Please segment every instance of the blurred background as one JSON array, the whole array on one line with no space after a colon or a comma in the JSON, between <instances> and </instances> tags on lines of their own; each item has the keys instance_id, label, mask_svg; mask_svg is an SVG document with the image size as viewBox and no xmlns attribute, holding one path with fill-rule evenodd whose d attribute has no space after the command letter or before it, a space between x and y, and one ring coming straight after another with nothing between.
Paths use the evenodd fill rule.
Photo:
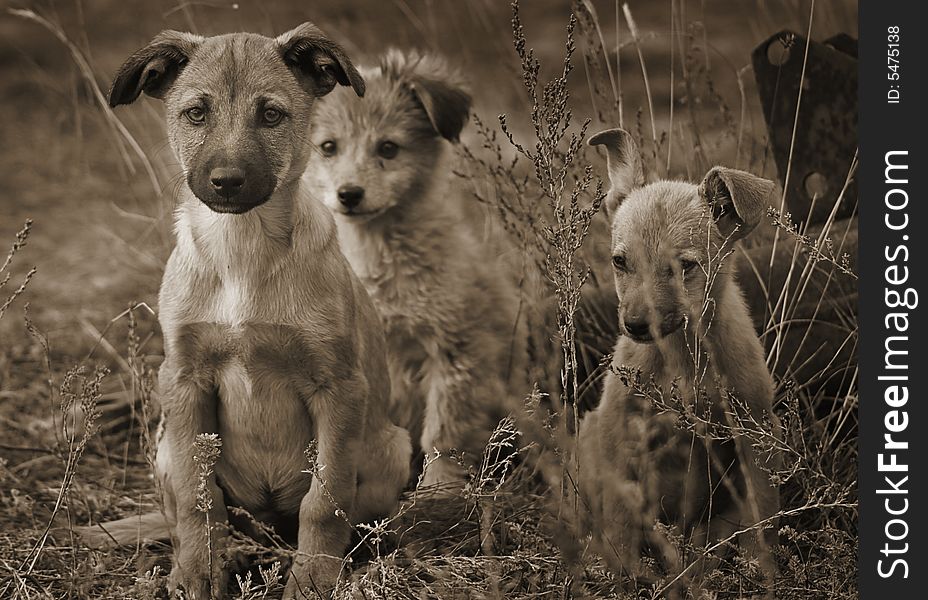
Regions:
<instances>
[{"instance_id":1,"label":"blurred background","mask_svg":"<svg viewBox=\"0 0 928 600\"><path fill-rule=\"evenodd\" d=\"M114 114L139 144L135 150L128 145L108 112L101 109L90 80L105 94L114 73L125 58L165 27L208 35L244 29L274 36L310 19L341 42L358 62L371 62L388 47L419 48L443 54L468 77L475 100L474 111L494 130L498 113L509 113L513 129L526 132L528 105L512 45L510 4L502 0L335 0L208 2L89 0L60 0L35 2L4 2L0 20L0 173L0 240L10 240L26 218L35 219L33 235L12 269L14 280L34 264L40 268L26 298L32 301L33 316L54 341L79 333L66 345L96 343L85 335L82 320L102 327L132 300L153 302L170 239L170 210L176 166L165 139L158 102L145 97L138 106L119 108ZM783 28L805 33L809 17L809 0L710 0L681 2L632 0L627 6L639 29L640 46L650 82L651 103L658 133L667 130L673 89L679 117L683 110L681 43L670 34L672 18L679 35L692 36L703 56L688 57L690 68L711 69L714 95L738 118L743 108L752 133L762 142L766 134L750 66L750 52L760 41ZM593 8L610 62L614 65L616 46L622 62L613 77L622 97L624 118L650 132L650 114L639 57L618 2L599 0L583 4ZM541 60L545 80L562 67L569 0L524 0L521 11L528 42ZM812 38L820 40L842 31L856 37L856 2L832 0L817 2ZM570 80L575 121L592 118L591 130L618 124L599 121L605 107L593 105L589 73L579 59ZM28 8L55 29L7 12L12 8ZM0 325L4 341L22 328L17 319L5 319ZM725 128L713 105L707 130ZM474 143L473 127L467 127L463 142ZM153 174L148 174L139 153L148 158ZM744 107L738 81L739 73L744 92ZM156 196L155 185L166 189Z\"/></svg>"}]
</instances>

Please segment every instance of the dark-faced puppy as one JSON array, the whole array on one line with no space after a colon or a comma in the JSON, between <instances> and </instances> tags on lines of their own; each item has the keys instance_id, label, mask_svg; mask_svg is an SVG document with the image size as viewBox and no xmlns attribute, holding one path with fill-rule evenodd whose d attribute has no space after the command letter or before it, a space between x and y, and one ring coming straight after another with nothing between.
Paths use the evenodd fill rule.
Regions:
<instances>
[{"instance_id":1,"label":"dark-faced puppy","mask_svg":"<svg viewBox=\"0 0 928 600\"><path fill-rule=\"evenodd\" d=\"M382 329L373 305L339 250L332 216L309 192L300 178L311 150L305 134L316 99L342 85L361 95L365 84L341 48L308 23L276 38L244 33L205 38L178 32L164 32L129 58L116 77L110 99L112 106L133 102L142 92L164 100L168 135L186 178L176 209L176 246L166 267L158 303L166 356L158 377L166 424L158 448L157 466L175 553L170 586L184 588L188 598L223 597L227 580L220 553L226 533L227 505L240 507L275 522L298 521L298 548L284 598L306 597L316 591L327 593L336 584L350 535L350 524L391 512L408 477L409 434L392 424L386 414L390 385ZM193 442L200 433L220 434L222 455L199 495ZM315 442L319 477L308 476L304 452Z\"/></svg>"}]
</instances>

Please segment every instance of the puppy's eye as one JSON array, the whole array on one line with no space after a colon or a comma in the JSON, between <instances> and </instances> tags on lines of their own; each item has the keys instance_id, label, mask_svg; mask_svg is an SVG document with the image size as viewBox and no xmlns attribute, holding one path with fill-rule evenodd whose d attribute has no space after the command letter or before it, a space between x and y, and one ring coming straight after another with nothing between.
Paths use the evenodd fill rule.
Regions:
<instances>
[{"instance_id":1,"label":"puppy's eye","mask_svg":"<svg viewBox=\"0 0 928 600\"><path fill-rule=\"evenodd\" d=\"M615 255L612 259L612 263L615 269L622 271L627 271L627 262L625 256L621 255Z\"/></svg>"},{"instance_id":2,"label":"puppy's eye","mask_svg":"<svg viewBox=\"0 0 928 600\"><path fill-rule=\"evenodd\" d=\"M263 123L267 126L272 127L280 123L284 116L283 112L279 110L272 108L267 108L262 112L262 117Z\"/></svg>"},{"instance_id":3,"label":"puppy's eye","mask_svg":"<svg viewBox=\"0 0 928 600\"><path fill-rule=\"evenodd\" d=\"M680 259L679 263L681 269L684 273L688 273L700 265L697 261L685 259Z\"/></svg>"},{"instance_id":4,"label":"puppy's eye","mask_svg":"<svg viewBox=\"0 0 928 600\"><path fill-rule=\"evenodd\" d=\"M337 151L337 146L335 142L331 140L328 140L319 145L320 149L323 155L329 157L335 155Z\"/></svg>"},{"instance_id":5,"label":"puppy's eye","mask_svg":"<svg viewBox=\"0 0 928 600\"><path fill-rule=\"evenodd\" d=\"M391 159L396 157L398 153L399 147L396 143L389 141L383 141L378 147L377 151L379 156L386 159Z\"/></svg>"},{"instance_id":6,"label":"puppy's eye","mask_svg":"<svg viewBox=\"0 0 928 600\"><path fill-rule=\"evenodd\" d=\"M196 106L186 110L184 113L185 116L192 124L199 125L204 123L206 119L206 110L202 107Z\"/></svg>"}]
</instances>

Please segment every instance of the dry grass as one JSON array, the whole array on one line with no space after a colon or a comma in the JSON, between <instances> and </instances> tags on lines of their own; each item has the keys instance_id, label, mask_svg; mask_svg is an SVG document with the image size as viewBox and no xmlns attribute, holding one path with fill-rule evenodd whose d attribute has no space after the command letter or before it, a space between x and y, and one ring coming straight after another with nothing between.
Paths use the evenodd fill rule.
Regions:
<instances>
[{"instance_id":1,"label":"dry grass","mask_svg":"<svg viewBox=\"0 0 928 600\"><path fill-rule=\"evenodd\" d=\"M630 586L626 576L610 572L572 525L583 507L562 483L578 421L604 370L600 357L614 344L615 315L608 299L611 286L598 157L582 144L588 130L622 125L639 139L649 176L699 178L711 164L724 163L771 176L773 169L756 100L752 96L746 49L770 32L787 26L803 31L810 24L808 2L751 5L747 42L715 36L745 18L714 14L702 3L669 0L657 9L603 2L527 3L516 13L488 0L441 12L430 3L398 2L330 8L330 28L346 39L367 39L370 52L378 49L377 26L354 33L358 6L372 11L361 20L396 25L399 41L452 52L441 23L454 21L488 43L466 45L459 59L490 92L477 98L478 117L465 138L457 175L498 227L490 227L517 274L536 387L518 418L501 423L463 496L439 502L418 488L409 492L397 516L357 528L341 598L659 598L670 592L682 573L663 573L657 580ZM157 543L100 553L81 547L72 527L147 512L159 506L151 469L158 398L153 381L162 348L152 305L161 267L170 247L170 207L177 180L153 103L140 116L113 113L100 102L100 85L122 56L163 25L190 29L221 10L228 26L280 30L303 17L289 4L238 18L229 6L140 8L156 26L112 36L116 47L101 58L87 39L93 20L77 2L63 19L55 6L14 13L30 21L29 34L48 43L22 42L21 88L5 87L7 97L55 93L22 114L43 151L2 158L23 201L11 231L3 214L0 235L15 240L0 276L0 598L164 598L170 549ZM632 372L625 374L657 413L679 414L677 427L706 429L718 438L745 435L761 453L776 448L789 459L776 477L781 483L778 598L856 598L856 368L851 363L837 397L831 388L812 385L819 373L780 378L776 405L788 436L772 441L764 424L742 420L722 427L701 422L671 395L665 398ZM844 256L845 224L830 219L819 232L798 227L780 210L772 213L767 240L781 246L772 256L786 283L769 294L763 335L773 370L793 373L790 340L812 337L815 324L839 328L851 351L857 346L856 312L834 310L825 302L855 284L853 257ZM238 532L216 560L244 552L252 566L233 577L228 595L241 599L279 598L293 548L266 530L257 541ZM755 568L736 554L705 577L717 598L733 598L757 588ZM817 2L816 31L854 28L846 2ZM202 440L204 473L221 453L221 440ZM666 532L669 540L697 556L711 550ZM36 314L16 314L25 296ZM50 234L41 230L46 222L66 223ZM53 128L41 120L49 114L61 115ZM30 212L37 222L16 232ZM813 295L819 281L835 282ZM58 210L59 220L38 210ZM319 470L309 456L307 471Z\"/></svg>"}]
</instances>

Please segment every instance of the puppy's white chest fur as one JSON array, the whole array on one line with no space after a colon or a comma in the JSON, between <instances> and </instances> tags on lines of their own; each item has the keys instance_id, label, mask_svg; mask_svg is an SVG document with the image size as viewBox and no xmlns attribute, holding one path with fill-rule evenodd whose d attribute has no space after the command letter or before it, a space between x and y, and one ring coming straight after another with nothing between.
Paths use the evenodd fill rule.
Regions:
<instances>
[{"instance_id":1,"label":"puppy's white chest fur","mask_svg":"<svg viewBox=\"0 0 928 600\"><path fill-rule=\"evenodd\" d=\"M223 281L216 295L216 300L214 307L215 322L228 324L234 326L239 326L250 317L253 300L253 291L247 282L246 278L235 276Z\"/></svg>"},{"instance_id":2,"label":"puppy's white chest fur","mask_svg":"<svg viewBox=\"0 0 928 600\"><path fill-rule=\"evenodd\" d=\"M273 509L286 513L295 513L310 483L303 452L314 437L313 424L306 406L284 376L271 373L260 367L249 369L239 357L224 366L217 375L218 391L218 430L224 442L222 459L216 468L218 479L229 496L242 504L248 498L251 510Z\"/></svg>"}]
</instances>

